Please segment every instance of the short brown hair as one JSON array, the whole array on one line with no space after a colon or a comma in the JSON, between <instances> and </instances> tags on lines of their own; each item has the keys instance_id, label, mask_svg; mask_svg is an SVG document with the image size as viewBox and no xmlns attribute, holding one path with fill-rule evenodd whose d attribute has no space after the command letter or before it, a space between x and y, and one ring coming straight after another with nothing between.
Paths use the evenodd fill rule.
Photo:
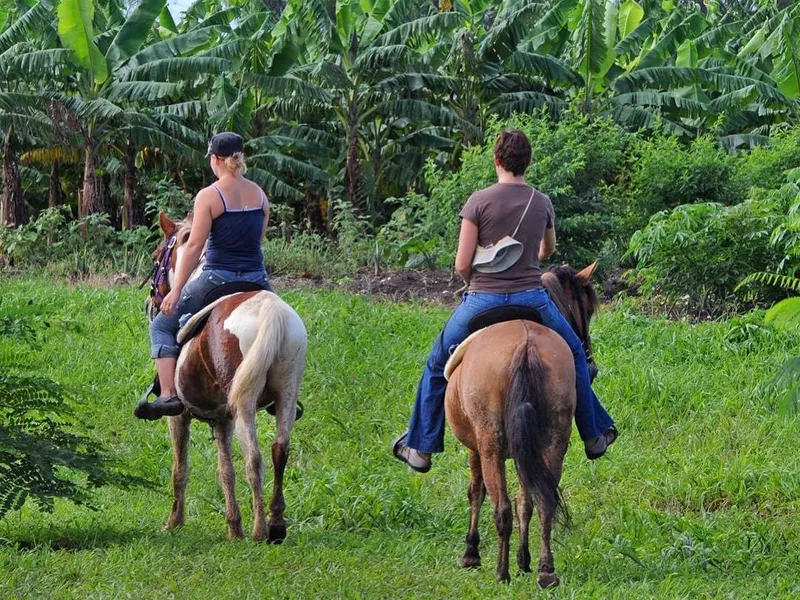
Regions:
<instances>
[{"instance_id":1,"label":"short brown hair","mask_svg":"<svg viewBox=\"0 0 800 600\"><path fill-rule=\"evenodd\" d=\"M530 163L532 154L530 142L525 134L521 131L517 129L508 129L501 132L497 138L494 147L494 154L495 158L502 168L512 173L517 176L523 175Z\"/></svg>"}]
</instances>

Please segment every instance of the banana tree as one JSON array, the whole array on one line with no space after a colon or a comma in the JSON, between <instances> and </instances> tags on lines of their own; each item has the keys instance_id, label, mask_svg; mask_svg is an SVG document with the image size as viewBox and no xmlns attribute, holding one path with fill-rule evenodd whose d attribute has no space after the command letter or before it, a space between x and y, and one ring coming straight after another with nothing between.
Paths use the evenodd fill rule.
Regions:
<instances>
[{"instance_id":1,"label":"banana tree","mask_svg":"<svg viewBox=\"0 0 800 600\"><path fill-rule=\"evenodd\" d=\"M177 101L183 94L191 92L191 85L202 73L221 73L227 68L229 62L220 58L196 58L191 53L210 42L214 32L214 25L201 28L187 36L176 36L156 24L168 20L164 0L143 0L125 19L115 10L96 10L91 0L60 0L55 21L61 45L44 50L27 48L22 43L13 53L0 56L0 69L18 76L45 75L38 82L47 101L58 108L51 114L54 128L61 136L82 147L84 154L83 186L78 215L83 216L105 209L98 173L98 155L101 150L119 155L125 164L123 222L129 227L138 211L134 206L136 179L134 158L138 147L156 146L178 158L182 156L200 157L197 150L203 146L201 138L182 125L179 117L151 110L153 104ZM95 36L95 29L106 32Z\"/></svg>"},{"instance_id":2,"label":"banana tree","mask_svg":"<svg viewBox=\"0 0 800 600\"><path fill-rule=\"evenodd\" d=\"M465 124L453 110L424 98L425 88L441 76L428 70L424 64L424 54L437 37L457 25L460 17L453 12L437 12L427 0L372 0L336 2L335 9L323 0L296 1L286 8L292 11L295 31L299 32L299 66L289 71L294 75L308 80L319 92L313 97L282 99L271 106L275 115L338 136L341 141L329 151L335 158L334 181L341 181L351 202L372 211L381 211L381 188L390 177L399 177L399 186L411 185L417 175L427 148L451 144L441 133L442 129L457 128Z\"/></svg>"}]
</instances>

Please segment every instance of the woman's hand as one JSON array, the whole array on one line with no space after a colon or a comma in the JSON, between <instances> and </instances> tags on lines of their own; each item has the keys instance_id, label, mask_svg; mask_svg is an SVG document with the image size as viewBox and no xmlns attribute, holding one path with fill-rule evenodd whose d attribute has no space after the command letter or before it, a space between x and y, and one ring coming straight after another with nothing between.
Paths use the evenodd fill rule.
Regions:
<instances>
[{"instance_id":1,"label":"woman's hand","mask_svg":"<svg viewBox=\"0 0 800 600\"><path fill-rule=\"evenodd\" d=\"M166 316L171 316L174 311L176 305L180 299L180 290L172 289L165 297L162 301L160 309Z\"/></svg>"}]
</instances>

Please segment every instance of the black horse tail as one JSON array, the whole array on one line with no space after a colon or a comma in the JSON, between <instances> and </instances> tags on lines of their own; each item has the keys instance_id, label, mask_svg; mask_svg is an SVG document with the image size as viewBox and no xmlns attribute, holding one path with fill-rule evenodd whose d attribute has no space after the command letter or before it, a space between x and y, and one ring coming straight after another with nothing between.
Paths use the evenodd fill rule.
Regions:
<instances>
[{"instance_id":1,"label":"black horse tail","mask_svg":"<svg viewBox=\"0 0 800 600\"><path fill-rule=\"evenodd\" d=\"M543 455L545 441L548 437L548 419L545 409L543 393L543 368L533 345L528 338L525 343L515 354L512 367L513 373L506 404L505 419L505 431L509 451L514 460L521 483L527 491L540 501L554 508L557 518L566 525L569 520L567 508L559 487L553 475L545 463Z\"/></svg>"}]
</instances>

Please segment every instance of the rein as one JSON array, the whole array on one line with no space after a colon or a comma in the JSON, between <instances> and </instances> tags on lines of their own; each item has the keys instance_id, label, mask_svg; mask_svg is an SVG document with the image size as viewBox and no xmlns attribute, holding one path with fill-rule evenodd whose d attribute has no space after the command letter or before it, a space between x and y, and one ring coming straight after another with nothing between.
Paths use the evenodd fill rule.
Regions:
<instances>
[{"instance_id":1,"label":"rein","mask_svg":"<svg viewBox=\"0 0 800 600\"><path fill-rule=\"evenodd\" d=\"M169 267L173 250L177 240L177 235L173 234L168 240L167 245L158 262L156 263L152 277L150 296L156 300L159 304L164 298L163 294L160 292L159 287L164 278L168 277ZM144 282L141 287L143 288Z\"/></svg>"}]
</instances>

